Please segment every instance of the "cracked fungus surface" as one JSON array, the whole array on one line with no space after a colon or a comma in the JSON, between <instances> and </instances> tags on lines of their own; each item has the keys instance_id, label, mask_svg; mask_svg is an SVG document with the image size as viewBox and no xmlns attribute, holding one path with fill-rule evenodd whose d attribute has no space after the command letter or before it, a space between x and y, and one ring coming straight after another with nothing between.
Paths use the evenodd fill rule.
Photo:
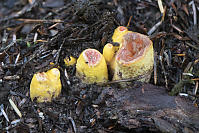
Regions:
<instances>
[{"instance_id":1,"label":"cracked fungus surface","mask_svg":"<svg viewBox=\"0 0 199 133\"><path fill-rule=\"evenodd\" d=\"M101 56L99 52L93 49L89 49L89 50L84 51L83 56L85 60L88 64L90 66L97 66L95 65L99 64L100 60L101 60Z\"/></svg>"},{"instance_id":2,"label":"cracked fungus surface","mask_svg":"<svg viewBox=\"0 0 199 133\"><path fill-rule=\"evenodd\" d=\"M142 55L146 52L150 45L152 45L152 43L150 39L146 36L139 33L137 33L131 32L133 33L128 33L125 35L124 36L122 42L122 46L120 50L118 51L116 59L122 63L131 63L137 60L142 57Z\"/></svg>"}]
</instances>

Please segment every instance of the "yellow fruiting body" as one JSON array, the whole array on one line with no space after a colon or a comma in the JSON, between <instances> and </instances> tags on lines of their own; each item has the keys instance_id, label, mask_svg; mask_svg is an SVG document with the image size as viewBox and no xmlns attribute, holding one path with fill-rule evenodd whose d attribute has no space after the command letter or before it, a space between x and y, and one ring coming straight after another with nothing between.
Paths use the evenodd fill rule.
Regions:
<instances>
[{"instance_id":1,"label":"yellow fruiting body","mask_svg":"<svg viewBox=\"0 0 199 133\"><path fill-rule=\"evenodd\" d=\"M109 65L114 57L115 55L115 50L114 46L110 43L108 43L104 46L103 51L103 55L105 59L107 64Z\"/></svg>"},{"instance_id":2,"label":"yellow fruiting body","mask_svg":"<svg viewBox=\"0 0 199 133\"><path fill-rule=\"evenodd\" d=\"M76 58L75 58L72 56L68 57L67 56L64 60L66 66L71 66L75 65L77 61Z\"/></svg>"},{"instance_id":3,"label":"yellow fruiting body","mask_svg":"<svg viewBox=\"0 0 199 133\"><path fill-rule=\"evenodd\" d=\"M77 60L76 69L76 76L80 79L81 79L83 83L89 84L103 82L107 82L108 78L108 74L107 65L105 59L102 54L98 51L94 49L87 49L82 52Z\"/></svg>"},{"instance_id":4,"label":"yellow fruiting body","mask_svg":"<svg viewBox=\"0 0 199 133\"><path fill-rule=\"evenodd\" d=\"M110 74L113 75L114 71L113 72L115 65L115 61L114 63L115 59L115 55L119 48L118 46L114 46L110 43L109 43L105 45L103 49L103 55L105 59L109 69L113 71L110 71Z\"/></svg>"},{"instance_id":5,"label":"yellow fruiting body","mask_svg":"<svg viewBox=\"0 0 199 133\"><path fill-rule=\"evenodd\" d=\"M121 44L123 36L128 33L132 31L128 31L127 27L121 26L120 26L116 28L113 34L112 38L113 42L116 42L120 44L120 48L121 46Z\"/></svg>"},{"instance_id":6,"label":"yellow fruiting body","mask_svg":"<svg viewBox=\"0 0 199 133\"><path fill-rule=\"evenodd\" d=\"M37 101L38 102L51 102L51 100L57 97L58 97L61 92L61 85L60 76L60 72L57 68L53 68L47 71L48 72L43 72L34 74L30 85L30 95L32 102L35 98Z\"/></svg>"},{"instance_id":7,"label":"yellow fruiting body","mask_svg":"<svg viewBox=\"0 0 199 133\"><path fill-rule=\"evenodd\" d=\"M113 62L114 62L112 67L111 67L114 72L113 80L128 79L139 78L139 81L148 82L150 78L151 73L153 69L154 59L153 43L152 42L148 37L142 34L134 32L130 32L132 33L128 33L123 36L122 45L122 46L117 53L115 57Z\"/></svg>"}]
</instances>

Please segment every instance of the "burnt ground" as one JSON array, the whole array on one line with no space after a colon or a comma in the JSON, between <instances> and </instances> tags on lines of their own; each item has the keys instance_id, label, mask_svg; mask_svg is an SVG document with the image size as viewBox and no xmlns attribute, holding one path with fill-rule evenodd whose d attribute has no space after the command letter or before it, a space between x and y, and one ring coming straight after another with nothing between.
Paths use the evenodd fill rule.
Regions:
<instances>
[{"instance_id":1,"label":"burnt ground","mask_svg":"<svg viewBox=\"0 0 199 133\"><path fill-rule=\"evenodd\" d=\"M121 133L130 132L199 132L199 111L198 107L199 99L198 85L199 79L199 0L176 0L162 1L165 11L162 15L159 9L158 2L154 0L136 0L132 1L106 0L76 0L45 0L28 0L2 0L0 3L0 72L0 132L16 132L20 133L33 132L64 132L68 133L77 132ZM122 90L118 84L119 81L101 85L90 85L82 84L80 80L75 76L75 66L66 67L64 64L64 58L71 55L77 58L82 51L87 48L94 48L102 52L103 47L107 42L111 42L111 37L115 28L120 25L127 26L129 30L149 35L153 43L155 54L155 66L149 83L140 83L135 81L131 81L132 84ZM30 101L29 92L29 88L33 73L45 71L54 67L58 67L61 73L62 91L61 95L50 103L38 103ZM12 99L22 114L21 118L17 115L9 103L8 99ZM65 69L68 74L68 78L64 75ZM9 122L5 117L7 114Z\"/></svg>"}]
</instances>

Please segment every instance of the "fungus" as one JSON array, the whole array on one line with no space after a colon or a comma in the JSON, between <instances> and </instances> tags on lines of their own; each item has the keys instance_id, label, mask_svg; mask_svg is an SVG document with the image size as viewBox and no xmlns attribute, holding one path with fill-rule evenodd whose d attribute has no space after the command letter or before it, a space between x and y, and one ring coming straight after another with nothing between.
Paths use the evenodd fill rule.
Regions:
<instances>
[{"instance_id":1,"label":"fungus","mask_svg":"<svg viewBox=\"0 0 199 133\"><path fill-rule=\"evenodd\" d=\"M110 74L110 77L113 75L115 66L115 55L119 48L117 47L119 46L114 46L110 43L108 43L104 46L103 51L103 55L106 61L108 69L111 70L109 74Z\"/></svg>"},{"instance_id":2,"label":"fungus","mask_svg":"<svg viewBox=\"0 0 199 133\"><path fill-rule=\"evenodd\" d=\"M56 68L54 68L47 71L48 72L43 72L34 74L30 85L30 95L32 102L35 98L37 101L38 102L51 102L51 100L57 97L58 97L61 92L61 88L60 73L58 69Z\"/></svg>"},{"instance_id":3,"label":"fungus","mask_svg":"<svg viewBox=\"0 0 199 133\"><path fill-rule=\"evenodd\" d=\"M75 60L77 59L72 56L69 57L66 57L64 60L66 66L71 66L75 65L77 60Z\"/></svg>"},{"instance_id":4,"label":"fungus","mask_svg":"<svg viewBox=\"0 0 199 133\"><path fill-rule=\"evenodd\" d=\"M80 79L81 79L83 83L91 84L93 83L106 82L108 79L108 72L106 62L102 54L98 51L94 49L87 49L82 52L77 60L76 69L76 76Z\"/></svg>"},{"instance_id":5,"label":"fungus","mask_svg":"<svg viewBox=\"0 0 199 133\"><path fill-rule=\"evenodd\" d=\"M104 46L103 51L103 55L105 59L107 64L109 65L114 57L115 55L115 51L116 51L114 47L111 43L108 43Z\"/></svg>"},{"instance_id":6,"label":"fungus","mask_svg":"<svg viewBox=\"0 0 199 133\"><path fill-rule=\"evenodd\" d=\"M118 26L120 27L116 28L113 34L112 38L113 42L116 42L120 44L120 48L121 46L121 44L123 36L128 33L132 31L128 31L127 27L122 26Z\"/></svg>"},{"instance_id":7,"label":"fungus","mask_svg":"<svg viewBox=\"0 0 199 133\"><path fill-rule=\"evenodd\" d=\"M111 67L113 72L114 70L113 80L128 79L139 78L139 81L147 82L150 80L150 76L153 69L154 60L153 45L152 41L146 36L142 34L134 32L130 32L123 35L121 47L116 54L113 63L114 61L114 65L115 66Z\"/></svg>"}]
</instances>

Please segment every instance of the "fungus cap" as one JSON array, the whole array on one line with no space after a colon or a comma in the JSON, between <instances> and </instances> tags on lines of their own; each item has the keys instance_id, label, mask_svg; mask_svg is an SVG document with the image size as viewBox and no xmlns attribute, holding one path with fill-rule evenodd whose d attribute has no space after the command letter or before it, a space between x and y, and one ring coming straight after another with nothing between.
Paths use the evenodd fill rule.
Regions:
<instances>
[{"instance_id":1,"label":"fungus cap","mask_svg":"<svg viewBox=\"0 0 199 133\"><path fill-rule=\"evenodd\" d=\"M85 49L80 55L77 61L76 68L76 75L80 80L81 78L82 82L89 84L102 82L106 82L108 79L108 72L106 62L102 54L98 51L94 49Z\"/></svg>"},{"instance_id":2,"label":"fungus cap","mask_svg":"<svg viewBox=\"0 0 199 133\"><path fill-rule=\"evenodd\" d=\"M121 26L120 26L116 28L113 34L112 38L113 42L116 42L121 43L123 36L124 35L129 32L131 31L128 31L127 27Z\"/></svg>"},{"instance_id":3,"label":"fungus cap","mask_svg":"<svg viewBox=\"0 0 199 133\"><path fill-rule=\"evenodd\" d=\"M43 72L34 74L30 85L30 95L32 102L36 97L37 102L51 102L51 100L57 97L58 97L61 92L61 88L60 73L58 69L56 68L54 68L47 71L48 72Z\"/></svg>"},{"instance_id":4,"label":"fungus cap","mask_svg":"<svg viewBox=\"0 0 199 133\"><path fill-rule=\"evenodd\" d=\"M110 64L115 55L115 50L114 46L110 43L108 43L104 46L103 51L103 55L108 65L109 64Z\"/></svg>"},{"instance_id":5,"label":"fungus cap","mask_svg":"<svg viewBox=\"0 0 199 133\"><path fill-rule=\"evenodd\" d=\"M147 75L143 78L139 80L142 81L148 82L150 78L151 72L153 68L154 61L153 44L151 40L146 36L142 34L134 32L129 32L123 36L122 42L122 46L118 51L115 58L114 70L114 75L113 79L115 80L133 78L140 76Z\"/></svg>"},{"instance_id":6,"label":"fungus cap","mask_svg":"<svg viewBox=\"0 0 199 133\"><path fill-rule=\"evenodd\" d=\"M72 66L76 64L77 60L77 59L72 56L68 57L67 56L64 60L66 66Z\"/></svg>"}]
</instances>

